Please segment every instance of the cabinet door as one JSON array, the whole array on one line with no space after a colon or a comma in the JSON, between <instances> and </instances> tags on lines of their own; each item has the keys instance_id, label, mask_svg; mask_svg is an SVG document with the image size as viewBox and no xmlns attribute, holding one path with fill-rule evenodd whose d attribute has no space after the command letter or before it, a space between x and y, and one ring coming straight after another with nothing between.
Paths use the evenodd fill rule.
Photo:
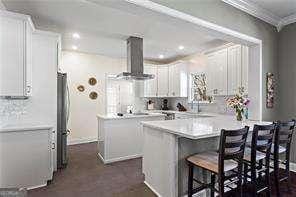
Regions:
<instances>
[{"instance_id":1,"label":"cabinet door","mask_svg":"<svg viewBox=\"0 0 296 197\"><path fill-rule=\"evenodd\" d=\"M25 76L24 60L25 54L24 55L25 39L25 25L24 21L6 17L0 15L0 27L1 25L0 34L0 96L24 96L25 80L24 76Z\"/></svg>"},{"instance_id":2,"label":"cabinet door","mask_svg":"<svg viewBox=\"0 0 296 197\"><path fill-rule=\"evenodd\" d=\"M224 49L217 52L217 63L215 71L215 78L214 76L215 83L214 83L217 90L217 94L220 95L227 95L227 49Z\"/></svg>"},{"instance_id":3,"label":"cabinet door","mask_svg":"<svg viewBox=\"0 0 296 197\"><path fill-rule=\"evenodd\" d=\"M157 94L158 97L168 97L169 81L169 79L168 66L158 66L157 71L158 81L157 85L158 89Z\"/></svg>"},{"instance_id":4,"label":"cabinet door","mask_svg":"<svg viewBox=\"0 0 296 197\"><path fill-rule=\"evenodd\" d=\"M178 79L179 81L178 73L177 64L171 64L173 65L169 65L169 95L170 97L174 97L178 95L179 94L178 90L179 88L178 85L179 87Z\"/></svg>"},{"instance_id":5,"label":"cabinet door","mask_svg":"<svg viewBox=\"0 0 296 197\"><path fill-rule=\"evenodd\" d=\"M144 83L144 97L156 97L157 95L157 67L155 66L144 66L144 73L147 74L154 74L155 76L155 78L150 80L146 80Z\"/></svg>"},{"instance_id":6,"label":"cabinet door","mask_svg":"<svg viewBox=\"0 0 296 197\"><path fill-rule=\"evenodd\" d=\"M248 73L249 57L249 51L247 46L242 46L242 60L241 77L241 88L243 89L244 93L244 94L248 94Z\"/></svg>"},{"instance_id":7,"label":"cabinet door","mask_svg":"<svg viewBox=\"0 0 296 197\"><path fill-rule=\"evenodd\" d=\"M178 62L180 63L173 64L169 66L169 96L172 97L187 97L187 93L188 77L187 65L186 62Z\"/></svg>"},{"instance_id":8,"label":"cabinet door","mask_svg":"<svg viewBox=\"0 0 296 197\"><path fill-rule=\"evenodd\" d=\"M239 45L235 45L237 46L229 47L228 50L228 73L228 95L233 95L237 93L238 93L239 88L241 85L241 46Z\"/></svg>"},{"instance_id":9,"label":"cabinet door","mask_svg":"<svg viewBox=\"0 0 296 197\"><path fill-rule=\"evenodd\" d=\"M207 95L213 95L217 94L216 88L217 90L216 83L217 85L215 78L215 73L217 62L217 57L216 53L212 53L207 55L207 64L205 73L206 77L207 93Z\"/></svg>"},{"instance_id":10,"label":"cabinet door","mask_svg":"<svg viewBox=\"0 0 296 197\"><path fill-rule=\"evenodd\" d=\"M25 30L26 34L25 42L26 48L25 55L26 59L25 68L26 72L25 79L25 96L32 96L32 92L33 92L32 88L33 84L33 78L32 74L33 70L33 66L32 49L32 33L33 31L30 25L29 26L29 22L26 22Z\"/></svg>"}]
</instances>

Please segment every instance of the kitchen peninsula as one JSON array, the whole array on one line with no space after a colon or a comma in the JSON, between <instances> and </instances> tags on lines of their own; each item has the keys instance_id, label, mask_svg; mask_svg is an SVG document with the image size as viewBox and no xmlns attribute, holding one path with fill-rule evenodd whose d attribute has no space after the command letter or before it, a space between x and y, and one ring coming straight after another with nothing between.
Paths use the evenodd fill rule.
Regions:
<instances>
[{"instance_id":1,"label":"kitchen peninsula","mask_svg":"<svg viewBox=\"0 0 296 197\"><path fill-rule=\"evenodd\" d=\"M220 133L221 129L237 129L248 125L252 131L254 124L270 124L270 122L254 121L249 120L240 122L236 120L234 116L220 115L216 115L211 117L199 115L199 117L192 119L173 120L165 121L142 122L142 127L144 135L143 154L143 172L145 175L145 184L159 196L166 197L172 197L183 196L187 194L187 187L188 169L185 160L189 155L211 150L217 150ZM207 175L200 171L194 174L197 174L199 179L208 179Z\"/></svg>"}]
</instances>

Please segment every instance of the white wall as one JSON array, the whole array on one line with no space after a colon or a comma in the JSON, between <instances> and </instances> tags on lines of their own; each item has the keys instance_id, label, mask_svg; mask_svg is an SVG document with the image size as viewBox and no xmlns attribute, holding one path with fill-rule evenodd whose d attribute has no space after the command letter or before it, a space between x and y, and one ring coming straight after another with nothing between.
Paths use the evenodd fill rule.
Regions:
<instances>
[{"instance_id":1,"label":"white wall","mask_svg":"<svg viewBox=\"0 0 296 197\"><path fill-rule=\"evenodd\" d=\"M0 11L1 9L6 10L6 9L2 1L0 0Z\"/></svg>"},{"instance_id":2,"label":"white wall","mask_svg":"<svg viewBox=\"0 0 296 197\"><path fill-rule=\"evenodd\" d=\"M118 74L118 73L126 70L126 59L117 59L98 55L66 51L62 51L62 58L61 67L62 71L68 73L68 80L70 95L70 117L68 127L71 131L69 138L69 144L96 140L98 135L97 126L97 120L96 115L105 113L106 103L105 80L106 74ZM99 94L97 100L90 100L89 95L90 91L95 91ZM91 77L95 77L98 82L96 86L90 86L87 80ZM85 85L85 91L80 93L77 89L78 85Z\"/></svg>"}]
</instances>

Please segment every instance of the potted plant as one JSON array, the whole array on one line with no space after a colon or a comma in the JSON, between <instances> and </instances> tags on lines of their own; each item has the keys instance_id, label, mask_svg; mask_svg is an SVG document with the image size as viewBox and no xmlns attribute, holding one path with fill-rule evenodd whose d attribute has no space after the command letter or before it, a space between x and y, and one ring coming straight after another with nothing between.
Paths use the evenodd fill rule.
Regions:
<instances>
[{"instance_id":1,"label":"potted plant","mask_svg":"<svg viewBox=\"0 0 296 197\"><path fill-rule=\"evenodd\" d=\"M242 121L243 116L244 112L246 112L245 115L247 119L248 114L247 116L248 105L250 102L251 101L247 98L244 98L240 92L239 94L237 94L233 97L227 99L226 101L228 106L234 109L236 114L236 118L238 121Z\"/></svg>"}]
</instances>

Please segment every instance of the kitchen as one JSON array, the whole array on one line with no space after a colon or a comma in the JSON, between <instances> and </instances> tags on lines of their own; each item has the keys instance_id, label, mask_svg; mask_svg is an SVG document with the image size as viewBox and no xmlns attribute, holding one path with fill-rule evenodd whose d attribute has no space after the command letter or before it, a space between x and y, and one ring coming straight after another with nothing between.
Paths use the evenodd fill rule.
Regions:
<instances>
[{"instance_id":1,"label":"kitchen","mask_svg":"<svg viewBox=\"0 0 296 197\"><path fill-rule=\"evenodd\" d=\"M248 126L252 129L255 124L268 125L275 120L278 104L273 107L266 107L273 98L272 91L270 99L265 101L265 78L266 70L261 59L266 57L266 53L262 53L262 39L237 32L231 32L207 22L190 19L181 12L177 17L172 16L171 10L165 8L161 11L140 3L121 2L117 5L102 1L75 2L71 5L65 1L55 4L49 1L39 2L3 1L6 10L0 10L2 32L1 55L1 126L0 131L1 151L1 166L6 172L1 174L0 188L28 188L28 195L42 195L42 188L52 188L47 191L53 193L57 183L68 184L59 182L59 174L68 173L79 161L82 166L89 165L87 159L80 160L78 154L90 155L96 163L93 167L99 167L106 170L120 164L129 170L134 164L137 168L127 175L123 172L113 171L122 187L130 192L126 184L137 174L137 181L146 192L164 196L182 196L187 194L187 173L186 158L193 154L217 148L221 129L236 129ZM243 101L239 110L230 102L238 98ZM84 17L68 13L71 11L83 13ZM92 178L96 174L100 177L100 171L93 170ZM83 180L74 179L84 186ZM105 185L101 183L104 191L107 191ZM92 152L82 151L89 148Z\"/></svg>"}]
</instances>

